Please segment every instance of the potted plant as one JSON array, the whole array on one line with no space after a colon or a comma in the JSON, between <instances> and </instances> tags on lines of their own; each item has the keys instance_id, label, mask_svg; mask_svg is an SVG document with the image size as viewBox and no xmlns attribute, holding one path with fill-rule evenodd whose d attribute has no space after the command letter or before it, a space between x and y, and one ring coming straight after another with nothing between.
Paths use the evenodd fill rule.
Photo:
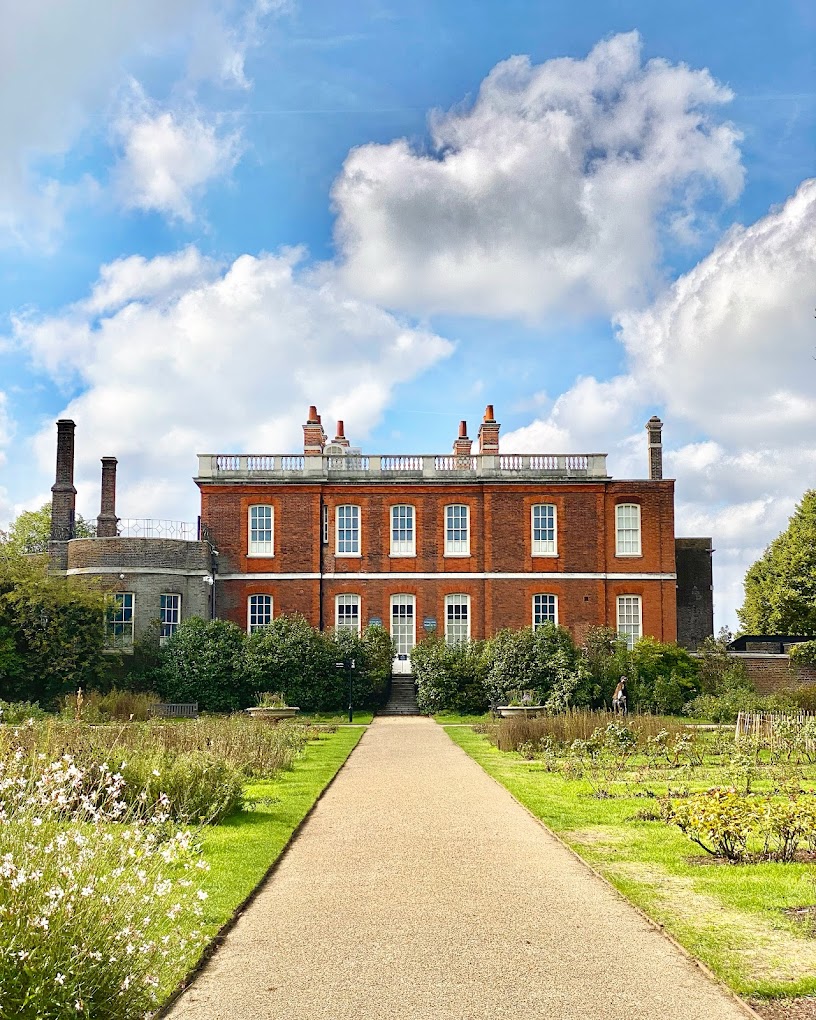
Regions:
<instances>
[{"instance_id":1,"label":"potted plant","mask_svg":"<svg viewBox=\"0 0 816 1020\"><path fill-rule=\"evenodd\" d=\"M261 692L256 695L256 705L245 710L254 718L270 719L276 721L295 717L299 711L299 707L287 705L283 693Z\"/></svg>"},{"instance_id":2,"label":"potted plant","mask_svg":"<svg viewBox=\"0 0 816 1020\"><path fill-rule=\"evenodd\" d=\"M545 710L542 704L535 704L535 691L531 690L508 692L508 701L506 705L499 705L496 710L502 718L509 718L518 716L529 717L535 717Z\"/></svg>"}]
</instances>

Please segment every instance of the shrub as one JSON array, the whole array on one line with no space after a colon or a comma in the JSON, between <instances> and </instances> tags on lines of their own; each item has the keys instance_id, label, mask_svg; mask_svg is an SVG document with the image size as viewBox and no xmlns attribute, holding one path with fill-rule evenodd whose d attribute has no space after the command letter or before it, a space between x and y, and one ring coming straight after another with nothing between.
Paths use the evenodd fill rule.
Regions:
<instances>
[{"instance_id":1,"label":"shrub","mask_svg":"<svg viewBox=\"0 0 816 1020\"><path fill-rule=\"evenodd\" d=\"M245 633L233 623L223 620L207 621L194 617L181 623L162 649L162 663L159 692L166 701L181 703L198 702L200 710L224 712L245 708L253 703L253 692L258 689L249 682L244 665Z\"/></svg>"},{"instance_id":2,"label":"shrub","mask_svg":"<svg viewBox=\"0 0 816 1020\"><path fill-rule=\"evenodd\" d=\"M548 704L553 711L562 710L572 704L587 704L590 694L589 673L568 631L551 623L537 629L501 630L488 643L486 650L486 669L485 682L489 700L506 704L511 691L521 688L534 690L537 703Z\"/></svg>"},{"instance_id":3,"label":"shrub","mask_svg":"<svg viewBox=\"0 0 816 1020\"><path fill-rule=\"evenodd\" d=\"M789 654L792 662L799 665L816 666L816 640L797 643L790 647Z\"/></svg>"},{"instance_id":4,"label":"shrub","mask_svg":"<svg viewBox=\"0 0 816 1020\"><path fill-rule=\"evenodd\" d=\"M732 788L718 788L677 801L669 801L666 806L665 817L667 822L676 824L689 838L709 854L733 861L740 861L745 858L748 839L758 819L758 813L755 805L749 798L741 796Z\"/></svg>"},{"instance_id":5,"label":"shrub","mask_svg":"<svg viewBox=\"0 0 816 1020\"><path fill-rule=\"evenodd\" d=\"M189 879L191 869L198 861L189 832L162 837L153 824L135 821L120 799L122 779L102 769L86 772L68 757L46 765L14 753L5 755L0 772L0 798L4 803L0 826L0 1016L28 1020L59 1020L71 1016L108 1020L140 1020L157 1008L160 993L181 970L187 969L200 950L202 939L195 927L189 937L181 933L201 911L199 895Z\"/></svg>"},{"instance_id":6,"label":"shrub","mask_svg":"<svg viewBox=\"0 0 816 1020\"><path fill-rule=\"evenodd\" d=\"M7 702L0 700L0 723L18 725L26 722L30 719L37 721L46 718L47 713L42 710L36 702L32 703L27 701L15 702Z\"/></svg>"},{"instance_id":7,"label":"shrub","mask_svg":"<svg viewBox=\"0 0 816 1020\"><path fill-rule=\"evenodd\" d=\"M630 707L665 714L680 713L684 705L698 693L697 666L688 651L675 644L660 642L650 637L644 637L636 643L631 652L631 671L629 688Z\"/></svg>"},{"instance_id":8,"label":"shrub","mask_svg":"<svg viewBox=\"0 0 816 1020\"><path fill-rule=\"evenodd\" d=\"M683 832L709 854L734 862L744 862L751 854L780 862L792 862L799 847L806 841L812 847L816 841L816 804L812 795L803 795L798 789L788 792L787 796L758 798L740 794L732 788L712 788L705 792L674 801L668 800L663 803L664 820L679 826Z\"/></svg>"},{"instance_id":9,"label":"shrub","mask_svg":"<svg viewBox=\"0 0 816 1020\"><path fill-rule=\"evenodd\" d=\"M432 636L422 641L412 651L411 660L417 683L417 699L420 710L424 712L454 711L466 714L479 714L486 711L489 701L485 685L485 641L464 641L449 646L440 637Z\"/></svg>"},{"instance_id":10,"label":"shrub","mask_svg":"<svg viewBox=\"0 0 816 1020\"><path fill-rule=\"evenodd\" d=\"M247 684L254 691L271 690L283 692L288 704L309 711L324 708L338 708L342 703L342 679L338 678L333 651L325 637L300 615L280 615L270 625L251 634L247 641L244 658Z\"/></svg>"}]
</instances>

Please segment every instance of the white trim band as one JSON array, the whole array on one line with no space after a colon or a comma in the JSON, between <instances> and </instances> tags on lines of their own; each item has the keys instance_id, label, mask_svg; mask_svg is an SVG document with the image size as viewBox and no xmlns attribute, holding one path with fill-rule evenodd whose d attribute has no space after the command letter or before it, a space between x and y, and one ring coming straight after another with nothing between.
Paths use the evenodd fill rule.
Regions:
<instances>
[{"instance_id":1,"label":"white trim band","mask_svg":"<svg viewBox=\"0 0 816 1020\"><path fill-rule=\"evenodd\" d=\"M519 573L499 572L437 572L431 573L409 572L361 572L344 573L327 572L322 575L324 580L433 580L437 579L484 580L585 580L622 581L676 581L677 573L600 573L534 572ZM254 572L250 573L228 573L216 575L218 581L243 580L319 580L321 575L317 573L292 573Z\"/></svg>"},{"instance_id":2,"label":"white trim band","mask_svg":"<svg viewBox=\"0 0 816 1020\"><path fill-rule=\"evenodd\" d=\"M126 576L139 574L144 575L164 575L195 576L202 577L207 576L211 573L205 569L197 568L190 569L177 567L153 567L102 566L98 567L91 567L71 568L66 571L66 575L118 575L122 574Z\"/></svg>"}]
</instances>

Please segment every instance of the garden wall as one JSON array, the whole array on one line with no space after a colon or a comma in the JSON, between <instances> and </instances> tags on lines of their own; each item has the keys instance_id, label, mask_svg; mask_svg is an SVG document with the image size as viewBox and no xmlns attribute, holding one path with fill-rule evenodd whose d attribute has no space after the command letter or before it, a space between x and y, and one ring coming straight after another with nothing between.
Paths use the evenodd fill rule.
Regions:
<instances>
[{"instance_id":1,"label":"garden wall","mask_svg":"<svg viewBox=\"0 0 816 1020\"><path fill-rule=\"evenodd\" d=\"M730 654L745 665L749 678L758 693L763 694L770 694L785 690L816 683L816 668L809 666L798 666L791 663L789 655L752 652L745 653L733 652Z\"/></svg>"}]
</instances>

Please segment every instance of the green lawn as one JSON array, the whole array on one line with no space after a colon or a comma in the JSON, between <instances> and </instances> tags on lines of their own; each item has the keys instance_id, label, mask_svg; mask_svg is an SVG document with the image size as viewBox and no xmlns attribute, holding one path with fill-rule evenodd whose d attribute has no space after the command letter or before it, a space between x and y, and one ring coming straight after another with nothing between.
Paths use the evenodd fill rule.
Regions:
<instances>
[{"instance_id":1,"label":"green lawn","mask_svg":"<svg viewBox=\"0 0 816 1020\"><path fill-rule=\"evenodd\" d=\"M816 884L813 865L764 862L745 866L699 862L703 852L678 830L661 822L631 820L636 812L655 807L653 798L624 795L600 800L593 796L587 783L547 772L540 762L523 760L518 754L497 751L485 737L465 728L451 728L447 734L522 803L636 905L643 909L737 992L745 996L768 997L816 994L816 940L781 910L816 903ZM680 786L689 781L681 769L673 785ZM665 783L652 784L657 793L665 792ZM705 784L714 784L709 774Z\"/></svg>"},{"instance_id":2,"label":"green lawn","mask_svg":"<svg viewBox=\"0 0 816 1020\"><path fill-rule=\"evenodd\" d=\"M453 712L434 713L431 717L442 726L457 725L473 725L479 723L490 721L491 717L490 713L485 713L480 715L472 714L461 714Z\"/></svg>"},{"instance_id":3,"label":"green lawn","mask_svg":"<svg viewBox=\"0 0 816 1020\"><path fill-rule=\"evenodd\" d=\"M212 939L261 881L285 848L293 833L351 753L365 731L363 727L346 727L331 733L322 733L296 760L292 769L269 781L253 783L247 787L247 795L253 801L248 810L235 813L220 824L205 830L202 842L204 856L211 867L201 886L208 893L203 920L205 934Z\"/></svg>"},{"instance_id":4,"label":"green lawn","mask_svg":"<svg viewBox=\"0 0 816 1020\"><path fill-rule=\"evenodd\" d=\"M348 725L348 710L335 712L325 713L305 713L298 717L299 721L320 725ZM353 725L369 725L373 720L373 712L369 710L355 710L353 712Z\"/></svg>"}]
</instances>

